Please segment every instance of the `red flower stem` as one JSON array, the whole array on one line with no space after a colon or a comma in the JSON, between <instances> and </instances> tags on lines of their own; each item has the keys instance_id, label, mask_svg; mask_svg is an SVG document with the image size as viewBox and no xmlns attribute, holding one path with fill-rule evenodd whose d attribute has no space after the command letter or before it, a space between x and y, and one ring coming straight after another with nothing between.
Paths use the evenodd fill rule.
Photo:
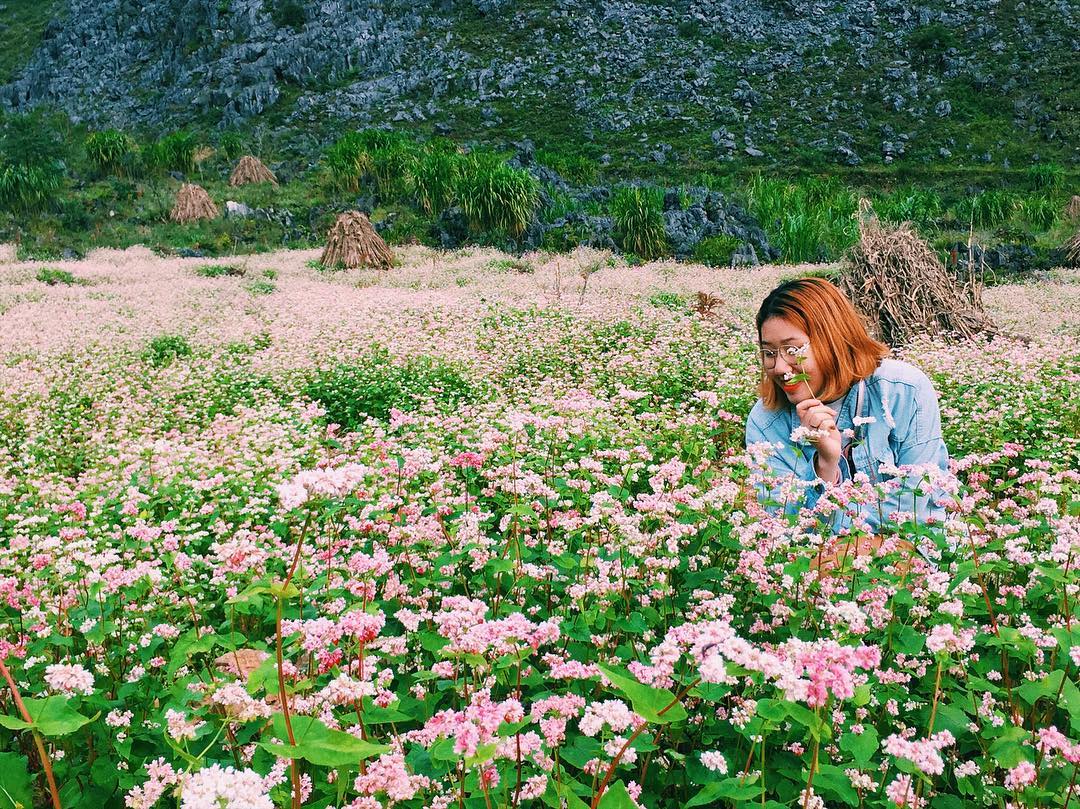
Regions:
<instances>
[{"instance_id":1,"label":"red flower stem","mask_svg":"<svg viewBox=\"0 0 1080 809\"><path fill-rule=\"evenodd\" d=\"M40 735L35 728L31 730L47 781L54 809L62 809L57 786L54 776L50 759ZM32 720L18 690L17 686L3 660L0 658L0 672L7 682L12 694L16 706L24 721L32 724Z\"/></svg>"},{"instance_id":2,"label":"red flower stem","mask_svg":"<svg viewBox=\"0 0 1080 809\"><path fill-rule=\"evenodd\" d=\"M276 622L276 657L278 680L279 699L281 703L289 744L295 748L296 742L291 722L283 670L283 640L282 635L283 597L296 571L304 541L312 520L312 513L309 511L297 543L292 563L277 599ZM291 758L292 804L293 809L300 809L302 804L301 795L299 766L296 758Z\"/></svg>"},{"instance_id":3,"label":"red flower stem","mask_svg":"<svg viewBox=\"0 0 1080 809\"><path fill-rule=\"evenodd\" d=\"M622 756L632 743L648 725L648 722L643 722L631 735L619 750L607 770L603 779L600 784L589 809L596 809L607 787ZM701 681L697 678L679 692L669 704L659 711L656 715L662 715L681 701L688 692Z\"/></svg>"}]
</instances>

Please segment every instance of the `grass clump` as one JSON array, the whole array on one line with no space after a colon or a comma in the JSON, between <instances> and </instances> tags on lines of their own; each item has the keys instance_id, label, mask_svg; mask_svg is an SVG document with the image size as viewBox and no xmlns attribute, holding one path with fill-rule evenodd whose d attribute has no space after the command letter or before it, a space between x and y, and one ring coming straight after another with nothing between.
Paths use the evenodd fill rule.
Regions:
<instances>
[{"instance_id":1,"label":"grass clump","mask_svg":"<svg viewBox=\"0 0 1080 809\"><path fill-rule=\"evenodd\" d=\"M712 267L730 266L734 254L742 244L738 238L727 234L719 234L714 236L704 238L695 246L692 256L694 261Z\"/></svg>"},{"instance_id":2,"label":"grass clump","mask_svg":"<svg viewBox=\"0 0 1080 809\"><path fill-rule=\"evenodd\" d=\"M175 359L192 355L192 350L186 338L181 335L160 335L151 339L146 350L143 355L144 359L152 366L156 368L164 367L172 363Z\"/></svg>"},{"instance_id":3,"label":"grass clump","mask_svg":"<svg viewBox=\"0 0 1080 809\"><path fill-rule=\"evenodd\" d=\"M84 283L69 271L56 268L44 267L39 269L35 276L36 280L51 286L60 285L64 285L69 286L77 284Z\"/></svg>"},{"instance_id":4,"label":"grass clump","mask_svg":"<svg viewBox=\"0 0 1080 809\"><path fill-rule=\"evenodd\" d=\"M354 362L319 371L304 386L302 393L325 408L327 422L340 424L345 430L356 431L369 419L388 420L392 409L412 411L429 402L444 410L480 399L480 391L459 367L437 358L422 357L395 364L386 348L376 347L367 355Z\"/></svg>"},{"instance_id":5,"label":"grass clump","mask_svg":"<svg viewBox=\"0 0 1080 809\"><path fill-rule=\"evenodd\" d=\"M120 130L111 129L89 133L84 142L84 147L88 161L103 175L114 175L118 177L131 176L135 171L135 164L138 157L138 146L134 139Z\"/></svg>"},{"instance_id":6,"label":"grass clump","mask_svg":"<svg viewBox=\"0 0 1080 809\"><path fill-rule=\"evenodd\" d=\"M611 202L611 210L616 240L622 249L646 261L661 257L669 251L663 216L663 190L659 188L639 186L622 186L614 192Z\"/></svg>"},{"instance_id":7,"label":"grass clump","mask_svg":"<svg viewBox=\"0 0 1080 809\"><path fill-rule=\"evenodd\" d=\"M225 264L206 264L197 266L195 270L197 275L208 278L229 277L242 277L245 273L244 268L235 265Z\"/></svg>"}]
</instances>

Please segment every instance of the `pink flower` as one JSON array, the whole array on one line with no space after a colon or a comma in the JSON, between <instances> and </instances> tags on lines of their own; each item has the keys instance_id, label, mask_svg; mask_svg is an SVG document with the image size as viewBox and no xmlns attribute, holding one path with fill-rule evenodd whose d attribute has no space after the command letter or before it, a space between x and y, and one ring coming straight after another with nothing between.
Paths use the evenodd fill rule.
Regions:
<instances>
[{"instance_id":1,"label":"pink flower","mask_svg":"<svg viewBox=\"0 0 1080 809\"><path fill-rule=\"evenodd\" d=\"M78 694L91 695L94 689L94 676L81 665L77 664L52 664L46 667L44 678L46 683L53 691L70 697Z\"/></svg>"},{"instance_id":2,"label":"pink flower","mask_svg":"<svg viewBox=\"0 0 1080 809\"><path fill-rule=\"evenodd\" d=\"M1022 761L1008 771L1004 780L1004 786L1010 790L1018 790L1035 783L1037 778L1037 770L1032 762Z\"/></svg>"}]
</instances>

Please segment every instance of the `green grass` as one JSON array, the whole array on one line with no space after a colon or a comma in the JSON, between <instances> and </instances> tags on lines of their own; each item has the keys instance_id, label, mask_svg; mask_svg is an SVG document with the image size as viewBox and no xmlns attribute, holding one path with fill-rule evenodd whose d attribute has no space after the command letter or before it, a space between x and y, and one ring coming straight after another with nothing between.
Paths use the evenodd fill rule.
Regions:
<instances>
[{"instance_id":1,"label":"green grass","mask_svg":"<svg viewBox=\"0 0 1080 809\"><path fill-rule=\"evenodd\" d=\"M0 20L6 27L2 33L3 45L0 49L0 84L8 83L28 61L33 51L40 42L43 31L52 17L64 11L67 4L61 0L5 0L6 10Z\"/></svg>"}]
</instances>

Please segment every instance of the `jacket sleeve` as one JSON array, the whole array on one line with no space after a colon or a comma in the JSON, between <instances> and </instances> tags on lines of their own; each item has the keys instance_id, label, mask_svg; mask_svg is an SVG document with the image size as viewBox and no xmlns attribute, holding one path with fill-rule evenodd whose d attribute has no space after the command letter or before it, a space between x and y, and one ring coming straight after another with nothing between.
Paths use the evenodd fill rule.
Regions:
<instances>
[{"instance_id":1,"label":"jacket sleeve","mask_svg":"<svg viewBox=\"0 0 1080 809\"><path fill-rule=\"evenodd\" d=\"M825 489L825 482L818 478L814 467L815 449L808 445L794 445L790 440L790 435L784 432L784 419L774 419L763 427L759 409L755 407L748 418L746 429L746 447L767 442L774 448L768 459L768 471L777 480L770 485L758 485L758 499L770 512L778 512L782 507L785 514L794 514L802 507L813 508ZM803 498L785 491L785 482L798 482ZM842 476L846 471L846 464L842 464Z\"/></svg>"},{"instance_id":2,"label":"jacket sleeve","mask_svg":"<svg viewBox=\"0 0 1080 809\"><path fill-rule=\"evenodd\" d=\"M909 466L932 467L948 473L948 452L942 436L938 397L929 379L925 378L924 384L907 386L910 397L902 410L898 407L896 426L894 432L896 465L902 467ZM944 510L940 504L941 492L931 490L924 473L914 473L907 476L901 489L888 497L883 504L885 515L898 511L914 512L920 524L924 524L930 516L941 522L945 515Z\"/></svg>"}]
</instances>

